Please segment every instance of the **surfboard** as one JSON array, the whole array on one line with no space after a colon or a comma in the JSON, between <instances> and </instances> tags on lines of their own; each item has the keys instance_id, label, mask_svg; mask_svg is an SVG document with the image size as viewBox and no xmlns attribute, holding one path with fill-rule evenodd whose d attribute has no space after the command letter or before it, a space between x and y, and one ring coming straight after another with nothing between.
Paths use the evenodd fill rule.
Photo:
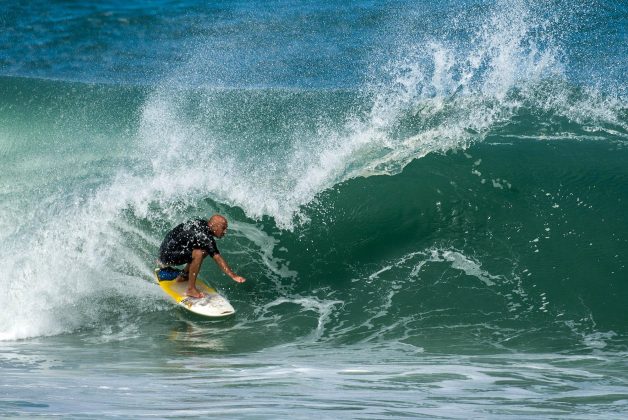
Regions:
<instances>
[{"instance_id":1,"label":"surfboard","mask_svg":"<svg viewBox=\"0 0 628 420\"><path fill-rule=\"evenodd\" d=\"M218 292L213 286L209 285L197 278L195 287L206 295L202 298L196 298L185 295L188 282L177 282L176 279L181 270L176 269L169 267L165 268L157 268L154 272L157 282L164 292L174 300L178 305L191 312L205 317L218 318L225 317L234 314L235 310L228 300Z\"/></svg>"}]
</instances>

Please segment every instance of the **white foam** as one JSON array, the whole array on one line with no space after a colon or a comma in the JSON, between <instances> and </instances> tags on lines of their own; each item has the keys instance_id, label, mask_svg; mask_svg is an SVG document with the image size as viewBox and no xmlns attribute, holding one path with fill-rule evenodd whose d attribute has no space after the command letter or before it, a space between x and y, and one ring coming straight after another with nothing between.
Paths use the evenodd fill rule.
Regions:
<instances>
[{"instance_id":1,"label":"white foam","mask_svg":"<svg viewBox=\"0 0 628 420\"><path fill-rule=\"evenodd\" d=\"M141 118L140 139L146 154L151 156L154 174L146 181L153 183L159 181L166 200L178 195L209 196L221 202L240 207L252 218L271 216L281 228L291 229L295 222L305 220L301 210L313 201L320 192L353 177L397 173L411 161L431 153L466 147L470 142L480 140L497 124L508 120L521 104L509 95L513 89L536 85L550 76L560 76L563 70L557 52L548 36L538 33L539 18L521 1L498 3L494 11L479 25L471 41L458 44L422 39L413 44L404 43L395 56L379 70L375 70L365 96L373 101L368 111L348 114L340 127L321 123L315 133L300 130L301 121L292 121L293 127L287 131L287 146L267 155L252 139L235 137L229 132L228 138L203 126L202 121L220 112L220 105L199 81L202 72L203 54L210 54L207 49L199 48L196 57L176 71L148 99ZM392 134L401 122L409 117L422 120L421 129L404 137ZM180 86L191 83L188 91Z\"/></svg>"},{"instance_id":2,"label":"white foam","mask_svg":"<svg viewBox=\"0 0 628 420\"><path fill-rule=\"evenodd\" d=\"M319 299L315 297L289 296L291 297L280 297L266 304L262 307L255 309L259 316L263 318L271 309L280 305L289 304L295 304L301 306L303 311L312 311L318 315L317 326L310 336L311 340L315 341L321 338L325 330L325 326L334 310L338 306L342 306L344 302L336 300Z\"/></svg>"}]
</instances>

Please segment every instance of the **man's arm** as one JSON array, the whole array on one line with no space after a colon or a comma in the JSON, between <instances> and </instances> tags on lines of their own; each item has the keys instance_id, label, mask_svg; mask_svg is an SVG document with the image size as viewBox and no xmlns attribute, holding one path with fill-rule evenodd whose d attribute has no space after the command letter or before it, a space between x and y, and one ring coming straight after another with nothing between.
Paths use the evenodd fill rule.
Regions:
<instances>
[{"instance_id":1,"label":"man's arm","mask_svg":"<svg viewBox=\"0 0 628 420\"><path fill-rule=\"evenodd\" d=\"M224 259L220 254L216 254L212 257L221 270L235 281L239 283L245 282L245 278L242 277L235 274L230 268Z\"/></svg>"}]
</instances>

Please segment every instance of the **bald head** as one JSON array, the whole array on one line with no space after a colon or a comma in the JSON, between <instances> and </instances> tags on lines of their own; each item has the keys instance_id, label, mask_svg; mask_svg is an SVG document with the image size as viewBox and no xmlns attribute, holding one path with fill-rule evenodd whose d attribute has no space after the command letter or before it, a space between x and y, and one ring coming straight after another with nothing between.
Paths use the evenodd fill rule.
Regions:
<instances>
[{"instance_id":1,"label":"bald head","mask_svg":"<svg viewBox=\"0 0 628 420\"><path fill-rule=\"evenodd\" d=\"M208 225L213 235L219 238L223 237L225 235L228 225L227 219L223 216L218 214L213 214L208 221Z\"/></svg>"}]
</instances>

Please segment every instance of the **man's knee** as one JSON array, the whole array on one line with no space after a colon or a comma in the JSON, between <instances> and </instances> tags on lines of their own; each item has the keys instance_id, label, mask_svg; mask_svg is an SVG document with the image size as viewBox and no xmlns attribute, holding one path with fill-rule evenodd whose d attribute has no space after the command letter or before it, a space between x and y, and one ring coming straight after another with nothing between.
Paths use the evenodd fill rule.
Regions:
<instances>
[{"instance_id":1,"label":"man's knee","mask_svg":"<svg viewBox=\"0 0 628 420\"><path fill-rule=\"evenodd\" d=\"M203 251L199 249L194 249L192 252L192 260L198 260L202 261L206 255L207 254Z\"/></svg>"}]
</instances>

